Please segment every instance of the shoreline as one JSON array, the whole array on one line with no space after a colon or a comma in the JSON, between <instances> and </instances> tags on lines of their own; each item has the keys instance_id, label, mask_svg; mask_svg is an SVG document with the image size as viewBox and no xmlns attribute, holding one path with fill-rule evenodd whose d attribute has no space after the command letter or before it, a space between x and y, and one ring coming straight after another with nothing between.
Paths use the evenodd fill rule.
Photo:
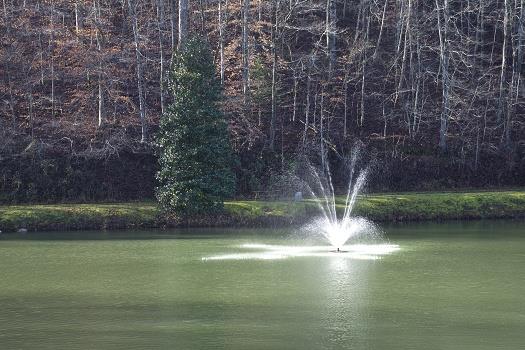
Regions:
<instances>
[{"instance_id":1,"label":"shoreline","mask_svg":"<svg viewBox=\"0 0 525 350\"><path fill-rule=\"evenodd\" d=\"M196 219L183 221L173 217L162 215L155 202L66 204L32 204L0 206L0 229L2 233L15 232L19 230L36 231L101 230L185 227L282 227L304 223L319 214L316 203L312 200L305 200L301 202L279 201L234 200L225 202L225 210L222 214L202 216ZM360 195L352 216L361 216L377 222L428 221L491 219L510 219L525 218L525 190L508 191L430 192L418 192ZM336 207L338 211L344 209L344 197L336 197Z\"/></svg>"}]
</instances>

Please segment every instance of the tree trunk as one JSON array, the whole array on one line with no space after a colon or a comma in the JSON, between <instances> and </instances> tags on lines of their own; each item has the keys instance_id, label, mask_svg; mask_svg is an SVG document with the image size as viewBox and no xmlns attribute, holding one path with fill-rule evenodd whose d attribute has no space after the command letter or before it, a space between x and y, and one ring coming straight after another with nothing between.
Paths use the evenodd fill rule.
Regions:
<instances>
[{"instance_id":1,"label":"tree trunk","mask_svg":"<svg viewBox=\"0 0 525 350\"><path fill-rule=\"evenodd\" d=\"M370 18L369 14L366 18L366 29L363 47L362 56L362 62L361 66L362 70L361 75L362 73L361 86L361 97L360 120L359 125L362 127L364 123L365 111L365 84L366 72L367 52L366 52L369 35L370 22ZM362 21L365 21L364 17Z\"/></svg>"},{"instance_id":2,"label":"tree trunk","mask_svg":"<svg viewBox=\"0 0 525 350\"><path fill-rule=\"evenodd\" d=\"M276 108L276 74L277 56L276 49L278 18L278 8L279 10L278 1L280 0L273 0L274 9L273 14L274 20L274 24L272 27L272 75L271 98L271 113L270 128L269 147L272 152L275 147L275 130Z\"/></svg>"},{"instance_id":3,"label":"tree trunk","mask_svg":"<svg viewBox=\"0 0 525 350\"><path fill-rule=\"evenodd\" d=\"M128 3L132 22L132 26L134 41L136 64L137 85L139 98L139 104L141 127L141 141L142 143L147 141L147 134L146 111L143 89L143 75L142 68L141 55L139 45L139 38L137 18L136 7L135 0L128 0Z\"/></svg>"},{"instance_id":4,"label":"tree trunk","mask_svg":"<svg viewBox=\"0 0 525 350\"><path fill-rule=\"evenodd\" d=\"M219 35L220 57L220 78L222 86L224 83L224 75L225 71L224 62L224 32L225 28L224 27L224 23L222 11L222 0L218 0L218 11L219 31Z\"/></svg>"},{"instance_id":5,"label":"tree trunk","mask_svg":"<svg viewBox=\"0 0 525 350\"><path fill-rule=\"evenodd\" d=\"M184 44L187 39L188 35L188 20L189 22L188 13L188 0L179 0L179 24L178 31L179 29L178 45L177 47L180 51L180 49Z\"/></svg>"},{"instance_id":6,"label":"tree trunk","mask_svg":"<svg viewBox=\"0 0 525 350\"><path fill-rule=\"evenodd\" d=\"M159 69L160 69L159 81L160 95L161 113L164 113L165 106L164 97L164 57L163 46L162 27L164 23L164 19L163 0L157 0L157 25L159 45L160 65Z\"/></svg>"},{"instance_id":7,"label":"tree trunk","mask_svg":"<svg viewBox=\"0 0 525 350\"><path fill-rule=\"evenodd\" d=\"M242 34L242 70L243 90L244 104L246 105L249 86L249 45L248 41L249 31L249 18L250 0L243 0L243 11Z\"/></svg>"},{"instance_id":8,"label":"tree trunk","mask_svg":"<svg viewBox=\"0 0 525 350\"><path fill-rule=\"evenodd\" d=\"M306 140L309 124L309 117L311 101L311 71L310 73L311 67L309 66L313 65L313 57L310 57L310 61L307 70L306 98L305 115L304 129L303 138L302 142L304 147Z\"/></svg>"},{"instance_id":9,"label":"tree trunk","mask_svg":"<svg viewBox=\"0 0 525 350\"><path fill-rule=\"evenodd\" d=\"M442 81L442 110L440 120L439 145L441 152L445 152L447 149L447 136L448 122L450 114L450 106L449 97L450 89L449 66L449 40L448 36L449 20L449 7L448 0L444 0L443 15L443 27L441 21L441 17L438 0L436 0L436 6L438 22L438 31L440 42L440 58Z\"/></svg>"},{"instance_id":10,"label":"tree trunk","mask_svg":"<svg viewBox=\"0 0 525 350\"><path fill-rule=\"evenodd\" d=\"M297 109L297 102L298 78L294 69L293 78L293 106L292 117L292 121L295 122Z\"/></svg>"},{"instance_id":11,"label":"tree trunk","mask_svg":"<svg viewBox=\"0 0 525 350\"><path fill-rule=\"evenodd\" d=\"M205 7L203 3L203 0L199 0L200 13L201 21L201 33L202 37L207 37L208 33L205 30L205 24L206 20L205 13Z\"/></svg>"},{"instance_id":12,"label":"tree trunk","mask_svg":"<svg viewBox=\"0 0 525 350\"><path fill-rule=\"evenodd\" d=\"M52 113L52 117L55 118L55 78L54 55L54 0L51 1L51 6L50 25L51 25L49 45L50 59L51 81L51 95Z\"/></svg>"},{"instance_id":13,"label":"tree trunk","mask_svg":"<svg viewBox=\"0 0 525 350\"><path fill-rule=\"evenodd\" d=\"M373 56L372 55L373 60L375 60L377 55L378 50L381 42L383 31L385 19L386 12L388 1L389 0L385 0L383 9L380 27L380 29Z\"/></svg>"},{"instance_id":14,"label":"tree trunk","mask_svg":"<svg viewBox=\"0 0 525 350\"><path fill-rule=\"evenodd\" d=\"M326 0L326 4L325 15L326 19L325 22L325 28L326 42L328 61L328 73L330 77L332 70L333 66L335 62L335 48L336 42L335 38L336 32L336 7L335 0Z\"/></svg>"},{"instance_id":15,"label":"tree trunk","mask_svg":"<svg viewBox=\"0 0 525 350\"><path fill-rule=\"evenodd\" d=\"M346 139L347 135L348 127L347 123L348 119L348 76L347 78L348 73L345 73L344 82L343 80L344 88L343 98L344 102L343 125L343 138Z\"/></svg>"},{"instance_id":16,"label":"tree trunk","mask_svg":"<svg viewBox=\"0 0 525 350\"><path fill-rule=\"evenodd\" d=\"M80 18L78 5L78 1L76 2L75 3L75 31L77 34L79 33L81 20Z\"/></svg>"},{"instance_id":17,"label":"tree trunk","mask_svg":"<svg viewBox=\"0 0 525 350\"><path fill-rule=\"evenodd\" d=\"M509 17L511 16L510 3L511 0L504 0L504 9L503 32L502 57L500 75L499 98L497 113L497 117L498 121L500 121L506 107L505 99L506 97L506 78L507 60L507 56L509 37L509 23L511 20Z\"/></svg>"},{"instance_id":18,"label":"tree trunk","mask_svg":"<svg viewBox=\"0 0 525 350\"><path fill-rule=\"evenodd\" d=\"M97 5L100 6L96 0L94 3L95 29L97 49L98 61L98 70L97 74L98 78L98 126L100 127L103 122L103 96L102 77L103 73L102 54L102 50L100 30L100 18L98 17L100 13L100 8L97 9Z\"/></svg>"},{"instance_id":19,"label":"tree trunk","mask_svg":"<svg viewBox=\"0 0 525 350\"><path fill-rule=\"evenodd\" d=\"M177 39L176 29L177 25L177 10L176 3L177 5L177 0L168 0L170 1L171 11L170 21L171 37L171 52L173 53L176 47Z\"/></svg>"}]
</instances>

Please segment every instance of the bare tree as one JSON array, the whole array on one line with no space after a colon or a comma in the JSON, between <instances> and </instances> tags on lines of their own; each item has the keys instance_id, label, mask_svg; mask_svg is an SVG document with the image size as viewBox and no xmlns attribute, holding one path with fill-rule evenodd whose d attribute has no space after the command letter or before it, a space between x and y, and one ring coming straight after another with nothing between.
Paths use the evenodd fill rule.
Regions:
<instances>
[{"instance_id":1,"label":"bare tree","mask_svg":"<svg viewBox=\"0 0 525 350\"><path fill-rule=\"evenodd\" d=\"M328 62L328 69L329 75L331 74L333 65L334 65L336 59L335 55L336 47L336 25L337 21L336 10L336 0L326 0L326 4L325 17L326 17L325 24L326 46L327 50Z\"/></svg>"},{"instance_id":2,"label":"bare tree","mask_svg":"<svg viewBox=\"0 0 525 350\"><path fill-rule=\"evenodd\" d=\"M178 42L178 49L180 49L185 42L188 36L188 24L189 20L188 13L188 0L179 0L179 22L178 29L179 33Z\"/></svg>"},{"instance_id":3,"label":"bare tree","mask_svg":"<svg viewBox=\"0 0 525 350\"><path fill-rule=\"evenodd\" d=\"M54 0L51 0L50 13L50 37L48 46L50 57L51 91L52 116L55 117L55 74L54 53L54 29L55 31L54 24L54 12L55 8L54 4Z\"/></svg>"},{"instance_id":4,"label":"bare tree","mask_svg":"<svg viewBox=\"0 0 525 350\"><path fill-rule=\"evenodd\" d=\"M272 36L271 34L272 42L271 46L272 58L272 67L271 98L271 111L270 128L269 147L272 152L275 148L275 134L276 112L277 98L276 85L277 53L276 46L278 25L279 13L279 0L273 0L273 15Z\"/></svg>"},{"instance_id":5,"label":"bare tree","mask_svg":"<svg viewBox=\"0 0 525 350\"><path fill-rule=\"evenodd\" d=\"M164 24L164 13L163 0L156 0L157 26L159 47L160 64L159 71L160 69L159 79L160 99L161 113L164 113L164 56L162 28Z\"/></svg>"},{"instance_id":6,"label":"bare tree","mask_svg":"<svg viewBox=\"0 0 525 350\"><path fill-rule=\"evenodd\" d=\"M448 122L450 114L450 102L449 98L450 90L449 62L450 48L448 34L450 22L449 9L449 0L443 0L443 7L439 7L439 0L435 0L438 22L438 29L440 45L440 64L442 80L441 79L442 89L442 108L440 121L439 142L439 146L442 152L446 151L447 147L447 134Z\"/></svg>"},{"instance_id":7,"label":"bare tree","mask_svg":"<svg viewBox=\"0 0 525 350\"><path fill-rule=\"evenodd\" d=\"M219 34L220 68L220 74L221 84L224 85L224 74L225 70L224 57L225 33L225 29L224 16L222 8L222 0L218 0L218 12L219 30ZM226 0L225 7L227 12L228 4L228 0Z\"/></svg>"},{"instance_id":8,"label":"bare tree","mask_svg":"<svg viewBox=\"0 0 525 350\"><path fill-rule=\"evenodd\" d=\"M136 72L137 82L137 89L139 100L139 105L141 128L141 143L147 142L147 133L146 110L143 88L143 82L142 59L141 60L142 55L140 51L139 34L138 24L137 17L137 3L133 0L128 0L129 11L131 17L133 36L134 40Z\"/></svg>"},{"instance_id":9,"label":"bare tree","mask_svg":"<svg viewBox=\"0 0 525 350\"><path fill-rule=\"evenodd\" d=\"M250 0L243 0L242 15L242 72L243 90L244 102L246 105L246 100L249 88L249 44L248 40L249 34L249 18L250 4Z\"/></svg>"},{"instance_id":10,"label":"bare tree","mask_svg":"<svg viewBox=\"0 0 525 350\"><path fill-rule=\"evenodd\" d=\"M94 19L95 29L96 42L98 61L98 67L97 71L98 83L98 126L100 127L103 122L104 107L103 86L102 78L103 74L102 54L102 40L100 31L101 26L100 19L100 3L96 0L93 4Z\"/></svg>"}]
</instances>

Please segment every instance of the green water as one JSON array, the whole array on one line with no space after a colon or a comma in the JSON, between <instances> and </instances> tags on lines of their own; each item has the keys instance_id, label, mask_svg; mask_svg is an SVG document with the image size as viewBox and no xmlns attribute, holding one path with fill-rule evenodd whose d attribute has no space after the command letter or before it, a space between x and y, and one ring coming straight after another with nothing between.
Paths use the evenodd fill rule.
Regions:
<instances>
[{"instance_id":1,"label":"green water","mask_svg":"<svg viewBox=\"0 0 525 350\"><path fill-rule=\"evenodd\" d=\"M0 239L0 349L477 349L522 349L525 343L525 222L487 222L395 225L384 227L385 243L396 244L401 249L375 260L347 258L340 256L300 256L279 259L207 260L202 258L245 253L243 243L262 243L274 245L303 244L291 230L216 230L35 234L21 236L3 235Z\"/></svg>"}]
</instances>

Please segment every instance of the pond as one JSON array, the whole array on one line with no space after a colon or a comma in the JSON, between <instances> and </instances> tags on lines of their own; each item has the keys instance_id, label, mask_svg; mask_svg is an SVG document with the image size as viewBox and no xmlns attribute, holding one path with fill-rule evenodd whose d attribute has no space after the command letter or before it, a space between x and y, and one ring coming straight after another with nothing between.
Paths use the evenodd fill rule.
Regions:
<instances>
[{"instance_id":1,"label":"pond","mask_svg":"<svg viewBox=\"0 0 525 350\"><path fill-rule=\"evenodd\" d=\"M520 349L525 342L525 223L516 221L465 222L383 225L383 238L350 243L346 253L334 253L320 241L303 240L293 229L231 229L160 231L72 232L2 235L0 239L0 343L2 349L361 349Z\"/></svg>"}]
</instances>

